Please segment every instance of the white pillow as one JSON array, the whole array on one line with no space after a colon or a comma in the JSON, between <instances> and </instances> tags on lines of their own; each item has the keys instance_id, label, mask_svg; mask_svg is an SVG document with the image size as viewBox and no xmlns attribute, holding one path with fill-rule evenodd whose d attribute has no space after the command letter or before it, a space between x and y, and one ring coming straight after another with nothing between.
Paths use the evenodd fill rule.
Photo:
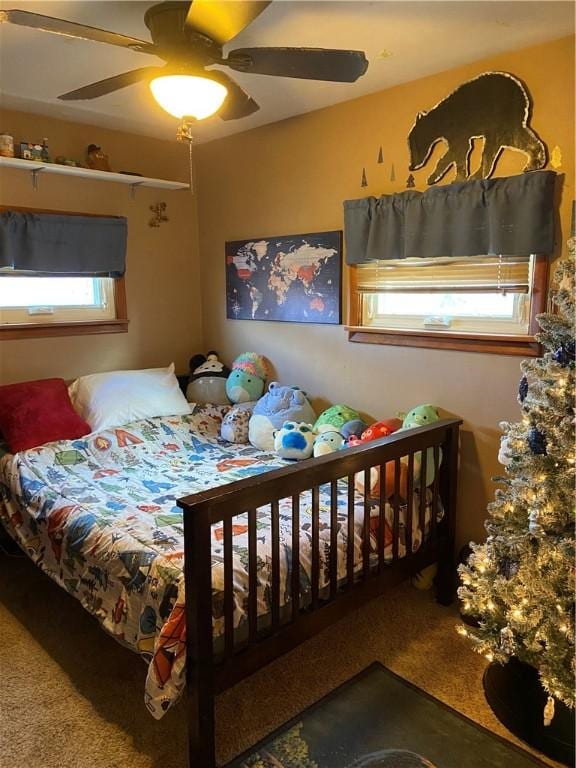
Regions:
<instances>
[{"instance_id":1,"label":"white pillow","mask_svg":"<svg viewBox=\"0 0 576 768\"><path fill-rule=\"evenodd\" d=\"M191 413L191 408L179 386L173 363L167 368L148 369L131 371L117 371L87 375L76 380L69 388L70 397L76 410L88 423L94 432L102 431L110 427L117 427L137 420L162 416L183 415Z\"/></svg>"}]
</instances>

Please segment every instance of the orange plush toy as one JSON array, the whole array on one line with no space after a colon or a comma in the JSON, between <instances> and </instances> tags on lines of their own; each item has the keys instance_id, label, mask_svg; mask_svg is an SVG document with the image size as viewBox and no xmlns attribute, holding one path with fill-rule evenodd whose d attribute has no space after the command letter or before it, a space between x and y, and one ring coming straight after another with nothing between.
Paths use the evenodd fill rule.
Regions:
<instances>
[{"instance_id":1,"label":"orange plush toy","mask_svg":"<svg viewBox=\"0 0 576 768\"><path fill-rule=\"evenodd\" d=\"M385 466L385 481L384 496L387 501L395 494L396 480L395 461L390 461ZM372 467L370 470L370 482L369 497L380 498L380 481L381 475L379 467ZM406 463L400 461L400 474L398 482L399 491L399 495L405 499L407 495L407 479L408 475ZM365 483L365 472L360 472L356 474L355 483L356 490L364 495Z\"/></svg>"},{"instance_id":2,"label":"orange plush toy","mask_svg":"<svg viewBox=\"0 0 576 768\"><path fill-rule=\"evenodd\" d=\"M349 447L355 446L362 443L388 436L399 429L402 425L402 421L397 418L392 418L376 422L368 427L361 435L360 438L353 436L349 439L348 444Z\"/></svg>"}]
</instances>

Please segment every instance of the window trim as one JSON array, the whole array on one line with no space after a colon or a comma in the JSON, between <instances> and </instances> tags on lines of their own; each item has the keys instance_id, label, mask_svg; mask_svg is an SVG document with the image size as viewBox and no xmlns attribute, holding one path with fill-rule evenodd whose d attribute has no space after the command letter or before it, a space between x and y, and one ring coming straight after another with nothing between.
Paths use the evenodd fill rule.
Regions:
<instances>
[{"instance_id":1,"label":"window trim","mask_svg":"<svg viewBox=\"0 0 576 768\"><path fill-rule=\"evenodd\" d=\"M106 320L78 321L73 321L42 323L0 324L0 341L24 339L119 333L126 333L129 325L126 296L125 277L114 278L114 288L115 318ZM30 213L60 214L99 217L106 215L73 211L67 211L43 209L5 205L0 205L0 212L8 210Z\"/></svg>"},{"instance_id":2,"label":"window trim","mask_svg":"<svg viewBox=\"0 0 576 768\"><path fill-rule=\"evenodd\" d=\"M536 342L535 336L539 328L536 319L536 315L545 311L549 256L535 255L529 315L529 334L524 336L500 334L490 334L437 330L386 329L361 325L361 310L358 292L356 288L356 271L354 267L348 267L348 323L345 327L350 342L476 352L535 357L541 356L542 352L541 345Z\"/></svg>"}]
</instances>

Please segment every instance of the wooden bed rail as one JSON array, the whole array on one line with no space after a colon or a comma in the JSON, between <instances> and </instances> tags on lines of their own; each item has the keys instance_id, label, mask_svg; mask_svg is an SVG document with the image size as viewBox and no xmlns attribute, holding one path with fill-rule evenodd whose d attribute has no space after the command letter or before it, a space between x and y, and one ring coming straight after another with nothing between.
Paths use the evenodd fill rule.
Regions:
<instances>
[{"instance_id":1,"label":"wooden bed rail","mask_svg":"<svg viewBox=\"0 0 576 768\"><path fill-rule=\"evenodd\" d=\"M444 442L451 430L458 428L462 421L457 419L443 419L433 424L395 433L389 436L324 456L297 462L284 467L184 497L177 502L182 509L197 512L206 507L211 509L210 517L212 524L245 511L252 506L260 506L274 499L286 498L298 493L360 471L431 446Z\"/></svg>"},{"instance_id":2,"label":"wooden bed rail","mask_svg":"<svg viewBox=\"0 0 576 768\"><path fill-rule=\"evenodd\" d=\"M455 587L454 544L460 419L446 419L326 456L296 463L177 500L183 510L187 633L187 685L190 768L215 768L214 717L214 696L344 616L384 590L438 561L437 598L442 603L452 602ZM246 621L235 627L233 520L239 516L246 525L248 538ZM270 565L268 577L269 612L259 611L259 588L257 519L265 513L270 525ZM212 528L215 524L221 530L223 591L219 600L224 633L215 640L213 627ZM302 570L301 494L305 493L310 516L309 572ZM281 531L280 500L287 500L291 521L290 532ZM359 499L355 486L357 477L363 478L365 490ZM387 473L393 471L392 492L385 491ZM320 487L329 495L329 504L320 505ZM379 486L372 486L372 470L379 471ZM419 546L413 546L413 524L420 538ZM401 458L406 471L401 489ZM346 515L337 519L344 499ZM281 532L284 536L285 553L281 558ZM325 516L321 551L321 516ZM428 479L431 461L433 480Z\"/></svg>"}]
</instances>

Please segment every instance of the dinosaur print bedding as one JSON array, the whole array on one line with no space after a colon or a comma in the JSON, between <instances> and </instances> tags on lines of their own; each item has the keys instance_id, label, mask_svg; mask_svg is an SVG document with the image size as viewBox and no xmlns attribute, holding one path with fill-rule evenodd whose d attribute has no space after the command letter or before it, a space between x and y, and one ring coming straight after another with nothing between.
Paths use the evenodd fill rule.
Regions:
<instances>
[{"instance_id":1,"label":"dinosaur print bedding","mask_svg":"<svg viewBox=\"0 0 576 768\"><path fill-rule=\"evenodd\" d=\"M218 437L225 408L197 406L191 415L147 419L70 441L61 441L0 458L0 521L34 562L81 603L113 637L140 654L148 664L145 703L157 720L178 700L185 683L185 639L182 512L176 505L177 498L282 466L286 463L272 454L260 452L249 446L224 444ZM233 536L235 631L242 633L246 626L248 581L248 525L243 515L234 519ZM269 587L271 576L271 531L269 506L257 512L258 544L258 621L265 621L269 611ZM222 598L223 571L222 526L212 526L213 624L216 638L223 633ZM302 599L306 600L311 570L311 495L300 495L300 576ZM280 501L281 599L285 605L290 602L291 500ZM320 490L321 586L326 583L330 543L330 495L328 486ZM344 482L338 493L338 578L345 578L347 488ZM364 499L358 495L355 513L355 557L360 568ZM386 558L392 555L392 509L386 509ZM413 530L413 549L419 548L423 536L415 519ZM371 509L374 551L379 509ZM399 555L405 555L402 510Z\"/></svg>"}]
</instances>

